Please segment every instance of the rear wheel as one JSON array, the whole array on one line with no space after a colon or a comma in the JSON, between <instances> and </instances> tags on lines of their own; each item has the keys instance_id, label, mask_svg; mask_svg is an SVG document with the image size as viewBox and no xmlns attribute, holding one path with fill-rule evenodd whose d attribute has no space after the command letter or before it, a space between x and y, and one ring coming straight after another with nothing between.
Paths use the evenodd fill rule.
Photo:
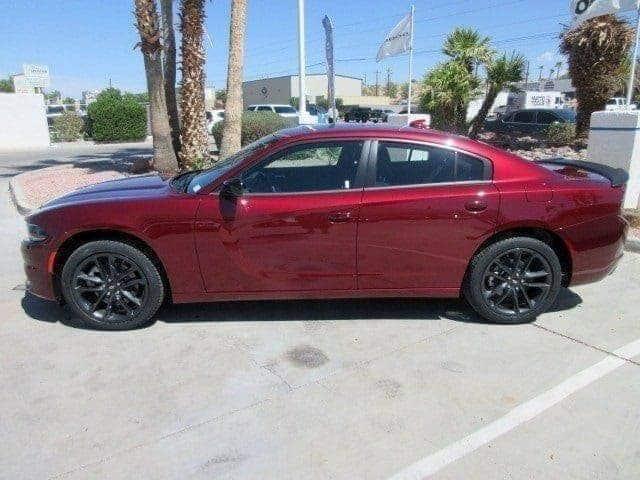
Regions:
<instances>
[{"instance_id":1,"label":"rear wheel","mask_svg":"<svg viewBox=\"0 0 640 480\"><path fill-rule=\"evenodd\" d=\"M70 255L62 269L61 286L64 297L72 310L88 325L95 328L111 330L121 330L139 327L149 322L162 303L164 296L164 285L158 269L148 256L133 246L118 241L94 241L81 246Z\"/></svg>"},{"instance_id":2,"label":"rear wheel","mask_svg":"<svg viewBox=\"0 0 640 480\"><path fill-rule=\"evenodd\" d=\"M522 323L531 321L551 307L555 301L560 289L562 275L560 262L557 255L550 246L539 240L526 237L514 237L497 242L485 248L472 259L463 289L464 297L479 315L488 320L498 323Z\"/></svg>"}]
</instances>

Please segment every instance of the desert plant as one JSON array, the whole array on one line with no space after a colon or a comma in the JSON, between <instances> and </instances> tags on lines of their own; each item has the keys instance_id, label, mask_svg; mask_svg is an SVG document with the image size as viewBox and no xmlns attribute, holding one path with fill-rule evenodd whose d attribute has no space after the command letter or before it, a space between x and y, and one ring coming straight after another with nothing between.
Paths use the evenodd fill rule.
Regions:
<instances>
[{"instance_id":1,"label":"desert plant","mask_svg":"<svg viewBox=\"0 0 640 480\"><path fill-rule=\"evenodd\" d=\"M281 129L293 126L293 122L278 115L272 112L243 112L241 119L241 145L243 146L253 142L267 135L275 132ZM224 129L223 122L219 122L212 127L212 134L218 146L223 140L223 131Z\"/></svg>"},{"instance_id":2,"label":"desert plant","mask_svg":"<svg viewBox=\"0 0 640 480\"><path fill-rule=\"evenodd\" d=\"M574 29L566 28L560 35L560 49L568 58L568 69L576 90L576 98L578 102L576 132L577 136L584 136L588 132L591 114L595 111L604 109L607 101L616 91L619 84L619 71L628 55L634 34L633 29L624 21L617 18L613 15L606 15L587 20Z\"/></svg>"},{"instance_id":3,"label":"desert plant","mask_svg":"<svg viewBox=\"0 0 640 480\"><path fill-rule=\"evenodd\" d=\"M571 143L575 140L576 136L576 126L571 123L554 123L549 126L546 131L546 136L548 141L553 144L558 145L566 145Z\"/></svg>"},{"instance_id":4,"label":"desert plant","mask_svg":"<svg viewBox=\"0 0 640 480\"><path fill-rule=\"evenodd\" d=\"M433 125L437 128L447 130L452 129L460 132L465 128L466 109L469 102L477 92L479 82L476 76L469 73L463 63L455 61L449 61L439 65L425 76L420 101L422 109L431 113L433 117Z\"/></svg>"},{"instance_id":5,"label":"desert plant","mask_svg":"<svg viewBox=\"0 0 640 480\"><path fill-rule=\"evenodd\" d=\"M90 121L92 138L96 141L119 141L140 140L145 138L147 130L146 108L131 97L121 95L119 90L111 88L100 93L95 101L88 106L88 114Z\"/></svg>"},{"instance_id":6,"label":"desert plant","mask_svg":"<svg viewBox=\"0 0 640 480\"><path fill-rule=\"evenodd\" d=\"M162 45L156 5L154 0L134 0L136 25L140 38L139 45L143 55L149 98L151 121L151 130L153 138L154 167L160 171L167 172L177 171L178 167L177 159L173 144L169 122L164 86L163 69L161 54ZM139 108L145 109L141 105L137 104Z\"/></svg>"},{"instance_id":7,"label":"desert plant","mask_svg":"<svg viewBox=\"0 0 640 480\"><path fill-rule=\"evenodd\" d=\"M176 88L176 47L175 34L173 20L173 6L174 0L160 0L160 8L162 23L163 56L162 61L165 93L165 97L169 119L169 123L171 130L172 141L176 155L181 151L179 111L177 105Z\"/></svg>"},{"instance_id":8,"label":"desert plant","mask_svg":"<svg viewBox=\"0 0 640 480\"><path fill-rule=\"evenodd\" d=\"M184 167L190 168L193 162L208 158L208 137L206 127L204 84L205 80L204 69L205 53L203 44L204 28L204 0L181 0L181 21L180 28L182 36L181 49L182 58L181 67L182 75L180 95L181 119L181 143L180 158Z\"/></svg>"},{"instance_id":9,"label":"desert plant","mask_svg":"<svg viewBox=\"0 0 640 480\"><path fill-rule=\"evenodd\" d=\"M81 117L74 112L66 111L62 114L54 119L51 134L53 142L66 142L75 141L81 138L83 134L84 123Z\"/></svg>"},{"instance_id":10,"label":"desert plant","mask_svg":"<svg viewBox=\"0 0 640 480\"><path fill-rule=\"evenodd\" d=\"M242 87L244 56L244 43L246 26L247 6L248 0L231 0L231 14L229 40L229 48L227 74L225 117L223 124L224 135L219 145L221 159L237 152L241 145L241 129L243 104Z\"/></svg>"},{"instance_id":11,"label":"desert plant","mask_svg":"<svg viewBox=\"0 0 640 480\"><path fill-rule=\"evenodd\" d=\"M478 113L473 121L469 131L469 138L476 138L483 126L487 116L494 103L497 96L500 91L506 88L514 89L513 84L522 80L526 61L523 56L514 53L509 57L505 54L494 60L489 62L486 67L487 75L486 85L487 91L480 109Z\"/></svg>"}]
</instances>

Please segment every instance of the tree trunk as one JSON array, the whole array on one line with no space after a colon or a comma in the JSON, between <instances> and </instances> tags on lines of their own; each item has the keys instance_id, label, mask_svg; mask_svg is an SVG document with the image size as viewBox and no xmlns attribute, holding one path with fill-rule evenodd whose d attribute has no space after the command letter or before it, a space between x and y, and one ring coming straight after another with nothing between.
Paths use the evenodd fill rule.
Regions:
<instances>
[{"instance_id":1,"label":"tree trunk","mask_svg":"<svg viewBox=\"0 0 640 480\"><path fill-rule=\"evenodd\" d=\"M243 107L242 87L243 75L243 56L246 22L247 0L232 0L229 43L228 71L227 76L227 96L223 129L223 136L220 148L220 159L225 158L239 151L241 147L241 119Z\"/></svg>"},{"instance_id":2,"label":"tree trunk","mask_svg":"<svg viewBox=\"0 0 640 480\"><path fill-rule=\"evenodd\" d=\"M160 36L156 6L153 0L135 0L136 25L140 35L141 41L139 45L143 54L150 106L150 122L153 139L154 169L164 173L176 172L178 167L176 156L172 144L166 104L162 66Z\"/></svg>"},{"instance_id":3,"label":"tree trunk","mask_svg":"<svg viewBox=\"0 0 640 480\"><path fill-rule=\"evenodd\" d=\"M469 138L476 139L482 128L485 122L487 116L496 99L498 92L499 91L492 86L490 86L484 99L480 109L478 113L473 121L471 126L469 130Z\"/></svg>"},{"instance_id":4,"label":"tree trunk","mask_svg":"<svg viewBox=\"0 0 640 480\"><path fill-rule=\"evenodd\" d=\"M176 97L176 53L175 34L173 22L173 0L161 0L160 4L161 10L162 24L163 50L164 55L163 62L164 84L166 101L173 146L177 156L181 149L180 139L180 129L179 116Z\"/></svg>"},{"instance_id":5,"label":"tree trunk","mask_svg":"<svg viewBox=\"0 0 640 480\"><path fill-rule=\"evenodd\" d=\"M204 72L205 53L203 46L204 20L204 0L182 0L181 9L181 25L182 41L181 45L182 61L182 77L180 101L182 120L182 145L180 154L181 162L191 168L198 168L202 161L208 159L208 135L206 129L206 122L204 84L205 79Z\"/></svg>"}]
</instances>

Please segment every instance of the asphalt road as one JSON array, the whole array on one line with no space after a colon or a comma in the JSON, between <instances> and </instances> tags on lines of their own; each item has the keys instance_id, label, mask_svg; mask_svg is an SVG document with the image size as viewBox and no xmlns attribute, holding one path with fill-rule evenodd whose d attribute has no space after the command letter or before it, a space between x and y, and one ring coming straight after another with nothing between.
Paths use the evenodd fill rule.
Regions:
<instances>
[{"instance_id":1,"label":"asphalt road","mask_svg":"<svg viewBox=\"0 0 640 480\"><path fill-rule=\"evenodd\" d=\"M250 302L167 307L161 311L159 321L148 328L127 332L101 332L78 328L68 311L25 295L18 247L24 228L7 195L7 180L0 180L1 259L0 264L0 385L0 479L58 478L263 479L402 479L431 477L437 479L640 479L640 325L637 304L640 297L640 255L627 253L616 273L601 283L564 291L555 309L530 325L500 326L481 323L461 302L418 300Z\"/></svg>"}]
</instances>

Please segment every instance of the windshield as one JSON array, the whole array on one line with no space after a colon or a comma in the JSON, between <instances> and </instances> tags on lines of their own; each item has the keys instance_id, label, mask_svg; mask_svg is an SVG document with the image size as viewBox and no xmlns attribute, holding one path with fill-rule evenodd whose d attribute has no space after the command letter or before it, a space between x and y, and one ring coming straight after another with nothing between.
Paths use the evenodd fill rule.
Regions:
<instances>
[{"instance_id":1,"label":"windshield","mask_svg":"<svg viewBox=\"0 0 640 480\"><path fill-rule=\"evenodd\" d=\"M562 118L568 122L575 122L576 120L576 113L572 110L556 110L555 112Z\"/></svg>"},{"instance_id":2,"label":"windshield","mask_svg":"<svg viewBox=\"0 0 640 480\"><path fill-rule=\"evenodd\" d=\"M276 113L281 114L296 114L297 112L293 107L287 106L275 106L274 108Z\"/></svg>"},{"instance_id":3,"label":"windshield","mask_svg":"<svg viewBox=\"0 0 640 480\"><path fill-rule=\"evenodd\" d=\"M187 193L197 193L205 186L211 183L227 172L254 153L259 150L265 148L281 138L279 134L271 134L260 139L246 146L237 153L216 164L211 168L197 173L190 181L186 189Z\"/></svg>"}]
</instances>

